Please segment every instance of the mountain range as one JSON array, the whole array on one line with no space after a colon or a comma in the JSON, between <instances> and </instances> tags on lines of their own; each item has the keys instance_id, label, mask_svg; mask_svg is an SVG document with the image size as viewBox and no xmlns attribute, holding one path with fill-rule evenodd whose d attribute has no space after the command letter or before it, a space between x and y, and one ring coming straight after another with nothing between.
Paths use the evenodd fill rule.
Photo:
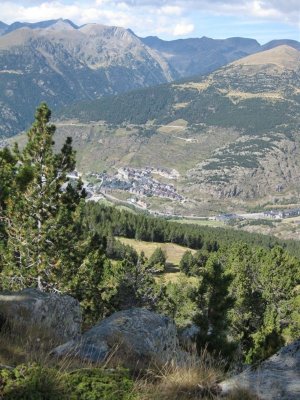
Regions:
<instances>
[{"instance_id":1,"label":"mountain range","mask_svg":"<svg viewBox=\"0 0 300 400\"><path fill-rule=\"evenodd\" d=\"M169 41L164 41L156 37L139 38L131 30L118 27L112 27L95 24L88 24L80 27L68 20L59 19L34 23L24 23L16 22L10 25L0 22L0 136L11 136L25 129L30 125L34 110L41 101L46 101L54 111L78 101L90 100L174 81L193 75L201 75L209 73L237 59L285 44L300 50L300 42L288 40L273 41L263 46L253 39L235 38L216 40L207 37Z\"/></svg>"}]
</instances>

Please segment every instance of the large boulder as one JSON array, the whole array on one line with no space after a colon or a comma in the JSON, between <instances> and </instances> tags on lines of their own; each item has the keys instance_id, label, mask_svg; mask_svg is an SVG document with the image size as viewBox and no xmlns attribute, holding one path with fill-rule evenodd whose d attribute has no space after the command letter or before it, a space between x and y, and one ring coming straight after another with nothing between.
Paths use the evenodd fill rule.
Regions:
<instances>
[{"instance_id":1,"label":"large boulder","mask_svg":"<svg viewBox=\"0 0 300 400\"><path fill-rule=\"evenodd\" d=\"M164 363L176 356L178 349L177 331L175 325L169 318L141 308L135 308L133 309L117 312L102 321L97 325L82 335L80 339L70 341L63 345L56 348L52 353L58 356L67 356L76 357L86 361L95 363L102 362L111 354L117 354L125 364L139 363L140 366L145 365L152 361L156 363Z\"/></svg>"},{"instance_id":2,"label":"large boulder","mask_svg":"<svg viewBox=\"0 0 300 400\"><path fill-rule=\"evenodd\" d=\"M178 332L179 344L185 349L189 351L191 351L195 346L198 334L200 333L200 328L194 324L192 324L182 329Z\"/></svg>"},{"instance_id":3,"label":"large boulder","mask_svg":"<svg viewBox=\"0 0 300 400\"><path fill-rule=\"evenodd\" d=\"M223 395L227 394L232 390L237 387L248 389L257 394L260 399L265 400L300 400L300 339L293 343L282 348L278 353L261 363L260 367L256 369L250 369L220 384Z\"/></svg>"},{"instance_id":4,"label":"large boulder","mask_svg":"<svg viewBox=\"0 0 300 400\"><path fill-rule=\"evenodd\" d=\"M79 302L70 296L51 293L45 293L33 288L29 288L18 292L0 292L0 315L2 320L6 320L12 327L16 324L27 327L40 328L50 333L63 342L74 338L80 334L82 318Z\"/></svg>"}]
</instances>

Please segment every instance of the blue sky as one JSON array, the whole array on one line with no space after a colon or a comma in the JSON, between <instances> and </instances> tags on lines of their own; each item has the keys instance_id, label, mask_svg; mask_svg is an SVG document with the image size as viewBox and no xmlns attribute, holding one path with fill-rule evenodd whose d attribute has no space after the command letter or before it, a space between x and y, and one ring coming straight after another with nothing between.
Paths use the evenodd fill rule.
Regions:
<instances>
[{"instance_id":1,"label":"blue sky","mask_svg":"<svg viewBox=\"0 0 300 400\"><path fill-rule=\"evenodd\" d=\"M155 35L167 40L190 37L199 37L206 36L214 38L223 38L235 36L249 37L257 39L261 44L273 39L286 38L300 40L300 0L54 0L50 1L26 0L0 0L0 20L7 23L11 23L15 21L23 21L34 22L49 19L68 18L79 25L90 22L121 26L132 29L139 36Z\"/></svg>"}]
</instances>

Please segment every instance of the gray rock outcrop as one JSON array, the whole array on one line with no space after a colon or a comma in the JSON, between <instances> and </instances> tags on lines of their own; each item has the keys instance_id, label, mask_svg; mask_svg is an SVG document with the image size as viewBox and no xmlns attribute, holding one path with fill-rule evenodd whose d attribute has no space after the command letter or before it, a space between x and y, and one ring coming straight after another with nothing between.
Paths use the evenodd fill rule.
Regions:
<instances>
[{"instance_id":1,"label":"gray rock outcrop","mask_svg":"<svg viewBox=\"0 0 300 400\"><path fill-rule=\"evenodd\" d=\"M158 363L164 363L172 359L176 356L178 349L177 331L174 323L169 318L141 308L135 308L133 309L117 312L102 321L97 325L82 335L80 339L70 341L65 344L60 346L53 350L53 354L59 357L64 356L69 356L95 363L104 361L110 354L114 353L128 364L128 362L139 363L139 365L145 365L151 361Z\"/></svg>"},{"instance_id":2,"label":"gray rock outcrop","mask_svg":"<svg viewBox=\"0 0 300 400\"><path fill-rule=\"evenodd\" d=\"M0 292L0 314L2 318L8 321L8 323L24 325L27 327L40 328L47 330L56 337L63 341L72 339L80 334L82 318L79 302L70 296L51 293L45 293L33 288L29 288L18 292Z\"/></svg>"},{"instance_id":3,"label":"gray rock outcrop","mask_svg":"<svg viewBox=\"0 0 300 400\"><path fill-rule=\"evenodd\" d=\"M279 352L263 362L261 364L259 368L255 370L250 369L220 384L220 386L224 395L228 393L232 390L237 387L248 389L257 394L260 399L265 400L296 400L300 399L300 339L293 343L282 348Z\"/></svg>"}]
</instances>

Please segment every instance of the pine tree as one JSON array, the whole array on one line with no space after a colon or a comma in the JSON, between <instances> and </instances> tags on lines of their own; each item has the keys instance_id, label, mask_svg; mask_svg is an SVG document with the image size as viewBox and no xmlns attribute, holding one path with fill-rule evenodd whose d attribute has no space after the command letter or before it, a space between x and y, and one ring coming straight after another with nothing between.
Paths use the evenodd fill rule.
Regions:
<instances>
[{"instance_id":1,"label":"pine tree","mask_svg":"<svg viewBox=\"0 0 300 400\"><path fill-rule=\"evenodd\" d=\"M179 267L181 272L182 272L188 276L190 276L195 263L195 261L191 251L187 250L183 255L180 261Z\"/></svg>"},{"instance_id":2,"label":"pine tree","mask_svg":"<svg viewBox=\"0 0 300 400\"><path fill-rule=\"evenodd\" d=\"M159 247L156 249L155 249L153 253L150 257L147 264L147 268L153 273L159 272L163 272L165 270L166 264L166 253Z\"/></svg>"},{"instance_id":3,"label":"pine tree","mask_svg":"<svg viewBox=\"0 0 300 400\"><path fill-rule=\"evenodd\" d=\"M49 124L51 113L46 104L42 103L37 110L34 123L28 132L28 141L23 151L19 150L17 145L11 155L6 151L6 157L1 156L5 163L7 172L6 177L6 190L10 194L2 197L0 204L0 217L5 230L5 251L1 258L3 286L12 289L18 289L30 286L38 287L42 290L60 289L66 269L66 264L75 263L78 256L75 243L76 233L80 226L76 221L78 214L77 208L84 194L79 183L75 189L68 181L67 174L75 168L75 155L71 145L71 139L68 138L60 152L56 155L53 148L54 125Z\"/></svg>"},{"instance_id":4,"label":"pine tree","mask_svg":"<svg viewBox=\"0 0 300 400\"><path fill-rule=\"evenodd\" d=\"M196 298L198 309L198 313L195 318L195 323L199 326L200 330L197 339L197 345L199 350L207 346L209 351L221 352L226 356L230 354L231 346L227 341L228 319L228 312L233 305L233 301L229 294L228 290L231 279L230 275L225 275L224 268L217 255L212 255L208 261L200 279L200 282Z\"/></svg>"},{"instance_id":5,"label":"pine tree","mask_svg":"<svg viewBox=\"0 0 300 400\"><path fill-rule=\"evenodd\" d=\"M258 260L263 256L265 252L257 249L252 249L248 244L238 244L231 247L228 252L229 256L227 262L227 268L228 272L233 278L229 290L230 294L235 300L234 307L229 311L230 325L230 331L233 338L239 342L239 347L242 353L246 358L249 351L253 346L253 335L261 328L263 321L263 317L265 310L265 304L258 283L259 279Z\"/></svg>"}]
</instances>

